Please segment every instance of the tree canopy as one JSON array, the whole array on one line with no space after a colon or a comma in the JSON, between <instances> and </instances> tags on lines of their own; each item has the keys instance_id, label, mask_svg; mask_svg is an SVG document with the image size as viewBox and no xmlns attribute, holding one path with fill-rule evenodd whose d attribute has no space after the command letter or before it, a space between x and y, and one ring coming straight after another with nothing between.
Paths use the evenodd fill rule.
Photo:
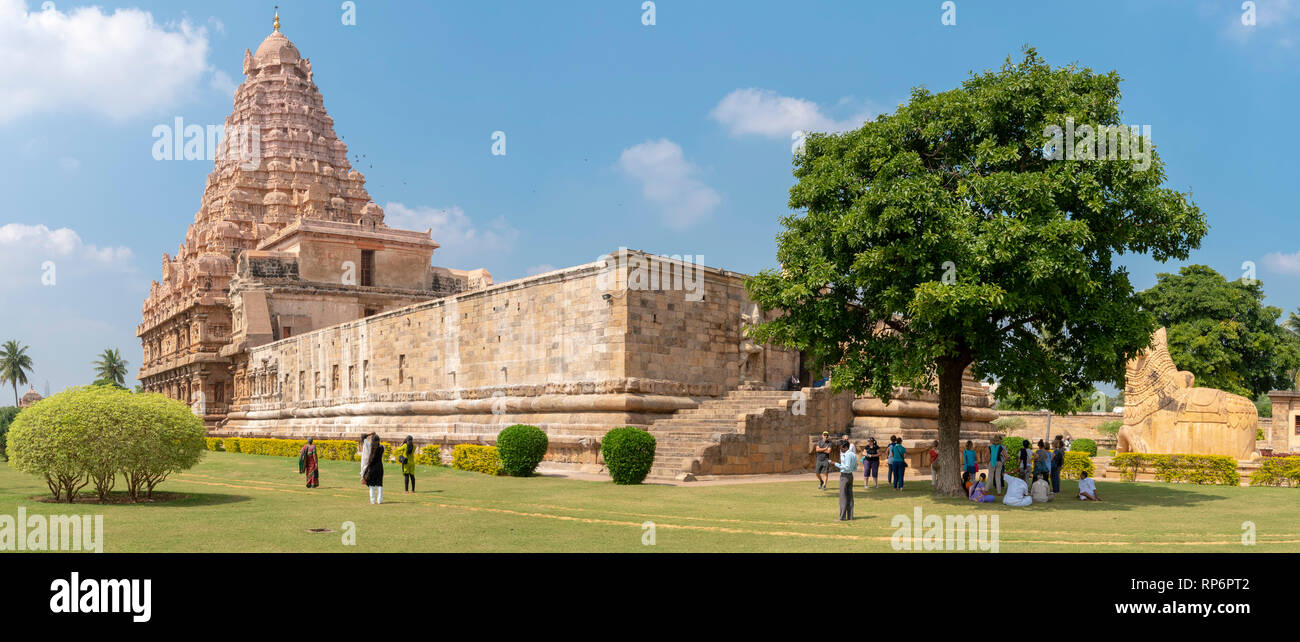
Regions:
<instances>
[{"instance_id":1,"label":"tree canopy","mask_svg":"<svg viewBox=\"0 0 1300 642\"><path fill-rule=\"evenodd\" d=\"M1291 389L1294 379L1293 372L1300 364L1300 338L1277 323L1283 312L1280 308L1263 305L1264 294L1262 282L1256 279L1228 280L1212 268L1202 265L1180 267L1178 274L1159 273L1156 285L1140 294L1143 306L1155 314L1159 324L1166 327L1171 358L1178 368L1192 372L1197 386L1218 388L1253 400L1272 389Z\"/></svg>"},{"instance_id":2,"label":"tree canopy","mask_svg":"<svg viewBox=\"0 0 1300 642\"><path fill-rule=\"evenodd\" d=\"M1128 147L1148 150L1148 160L1086 160L1085 140L1055 139L1063 126L1120 127L1120 77L1114 72L1099 74L1075 65L1053 68L1027 47L1022 60L969 77L960 87L940 93L914 88L908 103L849 133L809 135L795 162L795 183L778 242L779 270L765 270L748 281L749 295L764 308L782 310L782 315L754 329L755 338L805 350L818 368L832 368L831 386L890 398L896 385L938 390L941 471L936 493L960 493L958 456L961 374L970 365L979 379L993 376L1027 403L1060 412L1096 381L1122 381L1125 361L1149 344L1156 318L1140 307L1126 270L1114 264L1116 253L1146 253L1160 261L1185 258L1207 231L1205 216L1186 194L1164 187L1165 166L1146 138L1119 134ZM1061 145L1077 145L1073 152L1056 161Z\"/></svg>"}]
</instances>

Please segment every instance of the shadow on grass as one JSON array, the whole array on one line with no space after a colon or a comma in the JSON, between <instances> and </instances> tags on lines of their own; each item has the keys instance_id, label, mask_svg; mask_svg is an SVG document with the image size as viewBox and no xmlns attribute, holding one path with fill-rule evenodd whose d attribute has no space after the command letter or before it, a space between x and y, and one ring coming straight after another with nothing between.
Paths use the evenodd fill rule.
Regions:
<instances>
[{"instance_id":1,"label":"shadow on grass","mask_svg":"<svg viewBox=\"0 0 1300 642\"><path fill-rule=\"evenodd\" d=\"M139 506L168 507L173 508L177 507L181 508L220 505L250 501L254 498L249 496L219 493L202 493L188 492L186 498L169 502L148 504L150 503L135 504Z\"/></svg>"},{"instance_id":2,"label":"shadow on grass","mask_svg":"<svg viewBox=\"0 0 1300 642\"><path fill-rule=\"evenodd\" d=\"M931 494L932 485L925 482L916 482L918 490L895 495L901 498L923 497L938 505L951 506L970 506L1011 511L1024 510L1078 511L1119 510L1124 511L1154 507L1178 508L1195 506L1212 502L1227 501L1231 498L1207 494L1190 489L1206 487L1189 486L1187 490L1176 486L1141 482L1128 483L1113 482L1098 486L1102 502L1077 500L1077 486L1062 484L1062 491L1049 503L1035 503L1028 507L1016 507L1003 504L1003 495L996 495L997 501L983 505L960 497L942 497Z\"/></svg>"}]
</instances>

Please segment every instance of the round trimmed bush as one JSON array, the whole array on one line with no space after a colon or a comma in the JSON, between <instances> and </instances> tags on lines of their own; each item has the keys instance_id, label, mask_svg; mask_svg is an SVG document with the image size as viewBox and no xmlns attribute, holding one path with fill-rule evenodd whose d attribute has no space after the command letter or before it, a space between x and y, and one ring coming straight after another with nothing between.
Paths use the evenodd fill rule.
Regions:
<instances>
[{"instance_id":1,"label":"round trimmed bush","mask_svg":"<svg viewBox=\"0 0 1300 642\"><path fill-rule=\"evenodd\" d=\"M610 430L602 439L601 452L606 466L615 484L640 484L648 474L654 462L656 443L654 436L644 430L634 427L628 426Z\"/></svg>"},{"instance_id":2,"label":"round trimmed bush","mask_svg":"<svg viewBox=\"0 0 1300 642\"><path fill-rule=\"evenodd\" d=\"M549 443L546 433L536 426L517 424L503 429L497 437L497 448L504 472L508 475L522 477L531 476L544 457L548 449Z\"/></svg>"},{"instance_id":3,"label":"round trimmed bush","mask_svg":"<svg viewBox=\"0 0 1300 642\"><path fill-rule=\"evenodd\" d=\"M1085 452L1089 454L1089 456L1094 457L1097 455L1097 444L1093 439L1081 438L1072 441L1069 450L1075 452Z\"/></svg>"},{"instance_id":4,"label":"round trimmed bush","mask_svg":"<svg viewBox=\"0 0 1300 642\"><path fill-rule=\"evenodd\" d=\"M137 500L142 492L149 496L156 485L175 472L193 467L205 450L203 423L187 405L155 393L135 393L107 386L85 386L68 389L24 410L15 419L8 436L8 449L12 466L18 470L43 477L55 499L72 503L82 489L92 483L99 499L104 502L120 477L126 482L128 496Z\"/></svg>"},{"instance_id":5,"label":"round trimmed bush","mask_svg":"<svg viewBox=\"0 0 1300 642\"><path fill-rule=\"evenodd\" d=\"M1007 458L1004 465L1004 470L1008 473L1013 473L1018 471L1018 454L1028 443L1027 439L1020 437L1009 436L1003 438L1002 444L1007 450Z\"/></svg>"}]
</instances>

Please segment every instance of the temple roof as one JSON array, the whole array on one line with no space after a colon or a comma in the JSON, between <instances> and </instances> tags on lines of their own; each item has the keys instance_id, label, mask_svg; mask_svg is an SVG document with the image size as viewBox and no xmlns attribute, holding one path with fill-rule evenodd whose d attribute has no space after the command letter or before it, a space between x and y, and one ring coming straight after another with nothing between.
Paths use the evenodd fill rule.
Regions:
<instances>
[{"instance_id":1,"label":"temple roof","mask_svg":"<svg viewBox=\"0 0 1300 642\"><path fill-rule=\"evenodd\" d=\"M290 40L280 32L276 30L265 39L257 49L253 56L254 64L258 68L273 64L297 64L301 59L300 52Z\"/></svg>"}]
</instances>

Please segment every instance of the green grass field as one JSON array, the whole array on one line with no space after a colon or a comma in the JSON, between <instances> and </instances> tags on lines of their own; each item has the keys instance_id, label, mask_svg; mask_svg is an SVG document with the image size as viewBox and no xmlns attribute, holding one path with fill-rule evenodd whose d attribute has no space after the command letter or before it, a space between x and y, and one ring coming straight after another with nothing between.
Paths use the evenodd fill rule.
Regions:
<instances>
[{"instance_id":1,"label":"green grass field","mask_svg":"<svg viewBox=\"0 0 1300 642\"><path fill-rule=\"evenodd\" d=\"M188 498L164 503L131 505L51 504L30 499L49 495L43 481L0 464L0 514L14 515L21 504L29 514L103 514L105 552L684 552L891 551L892 517L922 508L923 514L999 515L1000 551L1259 552L1300 551L1300 491L1283 488L1206 487L1155 483L1098 483L1104 503L1079 502L1068 497L1027 508L931 498L929 483L912 481L901 495L885 487L857 493L855 522L837 522L837 493L817 490L813 481L689 486L630 486L557 478L499 478L441 468L419 468L417 494L403 495L399 469L389 465L384 505L370 506L355 463L323 461L321 488L305 489L295 459L209 452L199 466L164 483L158 490L185 493ZM1242 546L1243 521L1256 524L1257 545ZM655 546L642 545L643 522L655 522ZM344 522L355 523L355 545L343 545ZM1073 493L1075 482L1064 481L1062 491ZM334 529L334 533L308 533L313 528Z\"/></svg>"}]
</instances>

